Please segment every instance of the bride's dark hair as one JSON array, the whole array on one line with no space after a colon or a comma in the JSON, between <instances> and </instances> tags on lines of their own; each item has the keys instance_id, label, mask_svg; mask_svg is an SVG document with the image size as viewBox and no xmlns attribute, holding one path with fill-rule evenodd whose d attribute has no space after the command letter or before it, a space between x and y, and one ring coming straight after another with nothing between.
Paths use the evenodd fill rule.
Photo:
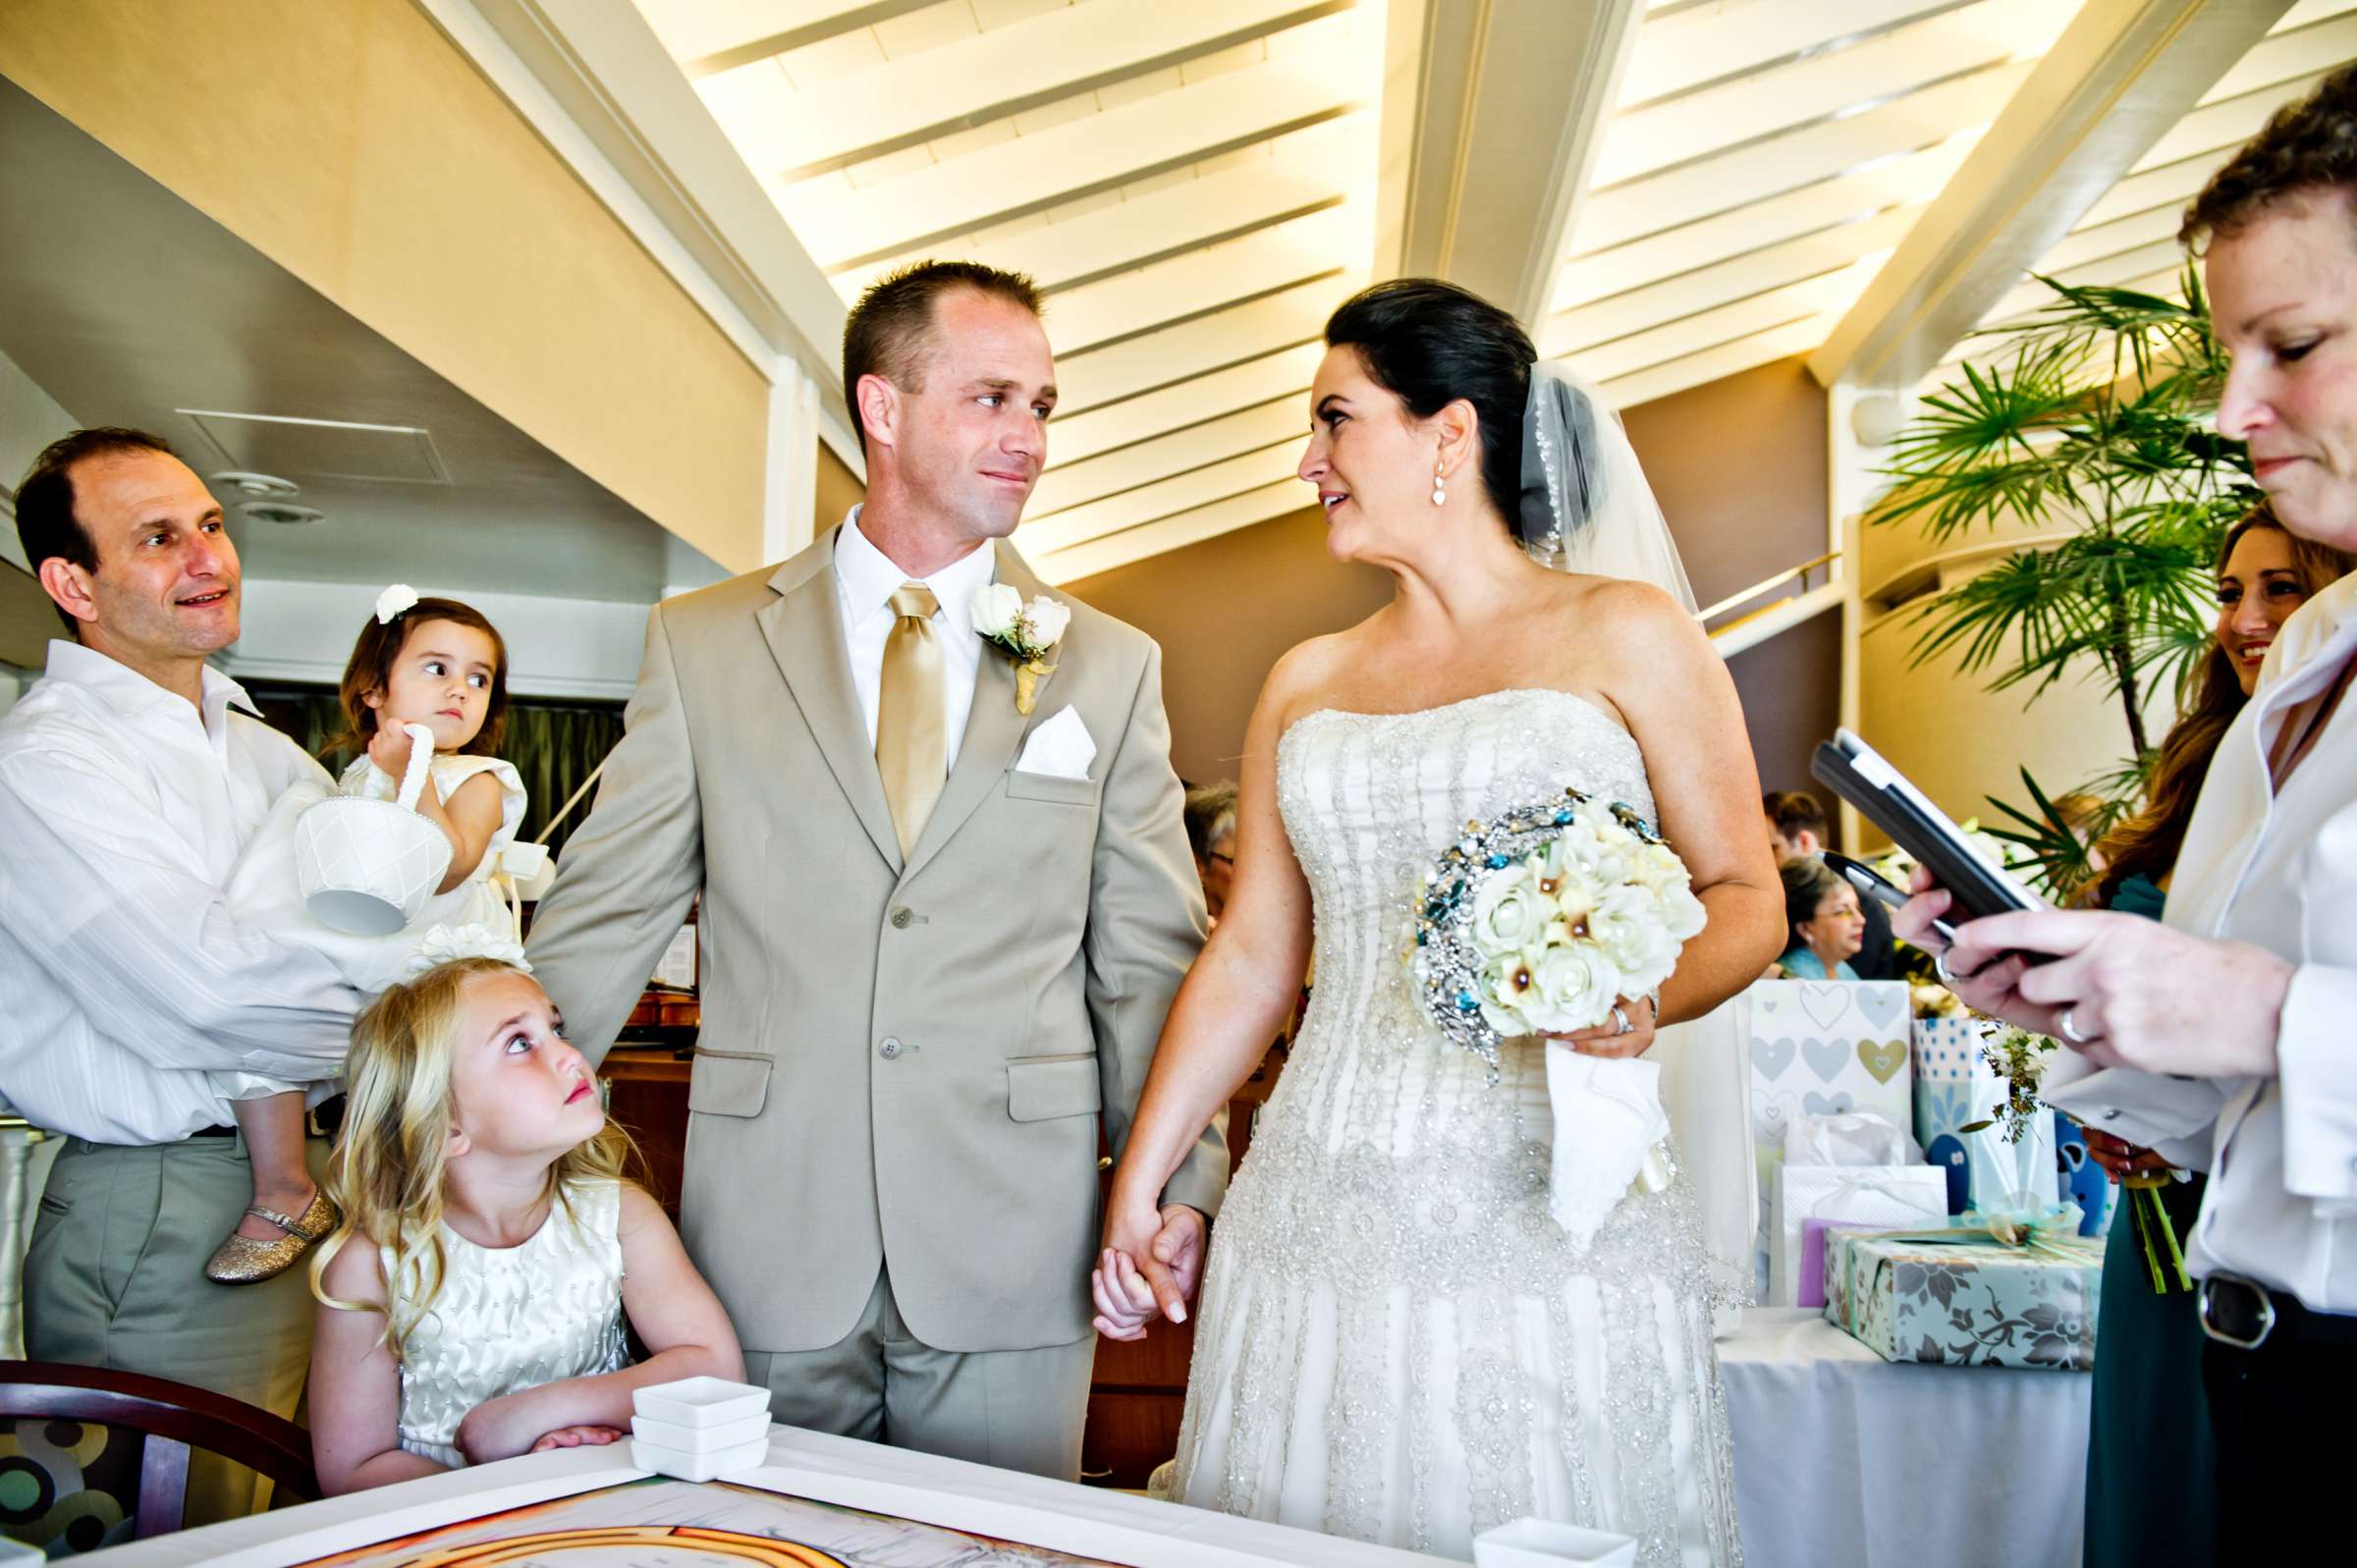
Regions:
<instances>
[{"instance_id":1,"label":"bride's dark hair","mask_svg":"<svg viewBox=\"0 0 2357 1568\"><path fill-rule=\"evenodd\" d=\"M1377 284L1352 297L1335 311L1324 330L1328 346L1353 348L1371 379L1395 395L1416 418L1428 418L1458 398L1470 403L1478 415L1483 487L1499 514L1518 536L1524 443L1523 423L1536 352L1529 337L1510 314L1465 290L1432 278L1403 278Z\"/></svg>"}]
</instances>

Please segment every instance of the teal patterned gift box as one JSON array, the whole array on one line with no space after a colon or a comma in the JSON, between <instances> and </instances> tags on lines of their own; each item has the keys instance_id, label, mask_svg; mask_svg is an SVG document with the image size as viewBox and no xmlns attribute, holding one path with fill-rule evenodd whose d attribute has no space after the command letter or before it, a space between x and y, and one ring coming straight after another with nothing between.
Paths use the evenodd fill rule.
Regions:
<instances>
[{"instance_id":1,"label":"teal patterned gift box","mask_svg":"<svg viewBox=\"0 0 2357 1568\"><path fill-rule=\"evenodd\" d=\"M2026 1245L2006 1245L1982 1232L1958 1229L1955 1239L1926 1239L1927 1233L1827 1232L1825 1316L1889 1361L2092 1371L2105 1243L2072 1235L2046 1236Z\"/></svg>"}]
</instances>

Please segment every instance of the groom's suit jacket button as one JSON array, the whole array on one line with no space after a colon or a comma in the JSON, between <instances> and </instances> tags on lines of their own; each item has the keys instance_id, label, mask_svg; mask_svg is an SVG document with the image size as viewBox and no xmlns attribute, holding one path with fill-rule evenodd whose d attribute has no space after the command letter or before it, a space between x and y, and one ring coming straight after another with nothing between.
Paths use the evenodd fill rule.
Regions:
<instances>
[{"instance_id":1,"label":"groom's suit jacket button","mask_svg":"<svg viewBox=\"0 0 2357 1568\"><path fill-rule=\"evenodd\" d=\"M901 1053L903 1049L902 1042L896 1038L886 1038L879 1047L879 1054L888 1059L896 1058Z\"/></svg>"},{"instance_id":2,"label":"groom's suit jacket button","mask_svg":"<svg viewBox=\"0 0 2357 1568\"><path fill-rule=\"evenodd\" d=\"M894 909L890 917L891 925L897 929L906 929L914 918L911 910L904 906Z\"/></svg>"}]
</instances>

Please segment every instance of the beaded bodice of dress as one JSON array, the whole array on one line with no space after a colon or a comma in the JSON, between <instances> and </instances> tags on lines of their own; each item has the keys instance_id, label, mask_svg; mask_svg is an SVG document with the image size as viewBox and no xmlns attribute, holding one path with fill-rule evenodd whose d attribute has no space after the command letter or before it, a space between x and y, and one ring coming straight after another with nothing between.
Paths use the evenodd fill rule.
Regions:
<instances>
[{"instance_id":1,"label":"beaded bodice of dress","mask_svg":"<svg viewBox=\"0 0 2357 1568\"><path fill-rule=\"evenodd\" d=\"M1291 843L1314 896L1315 979L1310 1005L1279 1085L1255 1124L1252 1155L1222 1214L1227 1241L1300 1278L1323 1273L1343 1289L1394 1281L1444 1291L1623 1261L1681 1277L1700 1263L1699 1236L1683 1187L1626 1201L1598 1237L1593 1257L1576 1261L1546 1212L1550 1120L1538 1049L1508 1045L1495 1085L1479 1057L1449 1044L1421 1013L1408 971L1414 908L1428 869L1470 821L1551 796L1567 784L1655 819L1655 803L1636 740L1601 708L1568 692L1512 688L1437 708L1390 716L1316 710L1293 723L1279 744L1279 801ZM1314 1190L1328 1201L1292 1201Z\"/></svg>"},{"instance_id":2,"label":"beaded bodice of dress","mask_svg":"<svg viewBox=\"0 0 2357 1568\"><path fill-rule=\"evenodd\" d=\"M624 1270L619 1233L620 1184L613 1180L585 1181L572 1192L570 1206L557 1204L529 1240L505 1250L480 1247L443 1226L444 1274L431 1308L410 1333L402 1364L400 1432L403 1448L455 1467L466 1461L455 1445L459 1426L468 1412L488 1399L556 1381L616 1371L629 1364L621 1296Z\"/></svg>"}]
</instances>

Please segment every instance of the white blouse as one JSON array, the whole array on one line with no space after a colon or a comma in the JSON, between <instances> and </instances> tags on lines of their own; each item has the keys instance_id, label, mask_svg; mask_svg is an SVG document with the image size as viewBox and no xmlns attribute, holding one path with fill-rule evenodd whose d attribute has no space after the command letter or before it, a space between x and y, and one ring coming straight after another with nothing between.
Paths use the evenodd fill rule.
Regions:
<instances>
[{"instance_id":1,"label":"white blouse","mask_svg":"<svg viewBox=\"0 0 2357 1568\"><path fill-rule=\"evenodd\" d=\"M2275 1078L2183 1080L2119 1069L2082 1072L2082 1058L2062 1053L2056 1083L2076 1078L2056 1101L2092 1124L2211 1171L2209 1190L2187 1253L2194 1273L2228 1272L2291 1293L2312 1310L2357 1314L2357 700L2343 700L2278 793L2267 764L2288 710L2328 689L2357 650L2357 575L2320 592L2283 625L2263 669L2258 691L2220 740L2171 878L2165 922L2180 931L2260 946L2296 966L2280 1014Z\"/></svg>"},{"instance_id":2,"label":"white blouse","mask_svg":"<svg viewBox=\"0 0 2357 1568\"><path fill-rule=\"evenodd\" d=\"M291 739L232 707L252 707L236 681L205 668L199 708L110 658L66 640L50 642L45 675L0 722L0 1093L37 1125L105 1144L154 1144L232 1121L231 1108L207 1074L242 1071L303 1082L330 1077L344 1057L358 997L325 958L233 918L223 892L234 866L281 792L302 779L326 785L325 774Z\"/></svg>"}]
</instances>

